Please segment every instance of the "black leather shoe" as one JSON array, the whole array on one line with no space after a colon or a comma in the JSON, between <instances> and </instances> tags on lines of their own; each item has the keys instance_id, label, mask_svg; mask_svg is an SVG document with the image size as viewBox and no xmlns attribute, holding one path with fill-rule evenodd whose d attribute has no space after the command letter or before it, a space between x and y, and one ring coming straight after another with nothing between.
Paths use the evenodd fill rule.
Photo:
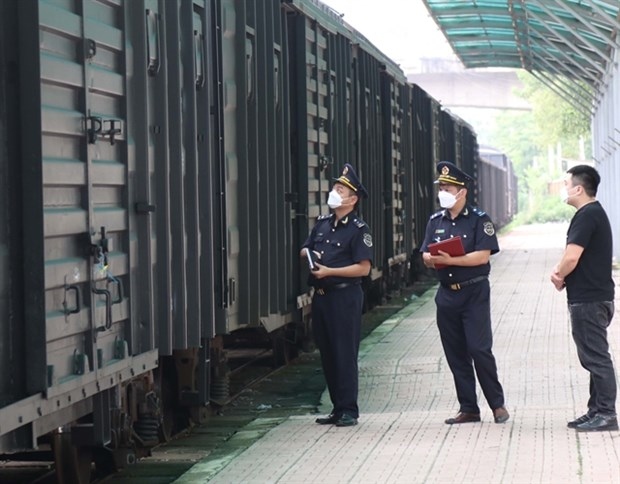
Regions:
<instances>
[{"instance_id":1,"label":"black leather shoe","mask_svg":"<svg viewBox=\"0 0 620 484\"><path fill-rule=\"evenodd\" d=\"M608 431L619 430L618 422L616 416L609 416L597 414L587 421L583 423L576 426L576 430L579 432L600 431Z\"/></svg>"},{"instance_id":2,"label":"black leather shoe","mask_svg":"<svg viewBox=\"0 0 620 484\"><path fill-rule=\"evenodd\" d=\"M341 427L345 427L357 425L358 421L358 419L347 414L343 414L335 423L336 426Z\"/></svg>"},{"instance_id":3,"label":"black leather shoe","mask_svg":"<svg viewBox=\"0 0 620 484\"><path fill-rule=\"evenodd\" d=\"M445 423L449 425L466 423L473 422L480 422L480 413L473 413L459 412L455 417L451 418L445 420Z\"/></svg>"},{"instance_id":4,"label":"black leather shoe","mask_svg":"<svg viewBox=\"0 0 620 484\"><path fill-rule=\"evenodd\" d=\"M587 413L567 423L567 427L570 428L575 428L579 425L584 423L587 422L592 419L594 415L591 415Z\"/></svg>"},{"instance_id":5,"label":"black leather shoe","mask_svg":"<svg viewBox=\"0 0 620 484\"><path fill-rule=\"evenodd\" d=\"M338 420L339 419L338 415L332 414L331 414L326 417L320 417L315 420L316 423L322 425L335 424Z\"/></svg>"},{"instance_id":6,"label":"black leather shoe","mask_svg":"<svg viewBox=\"0 0 620 484\"><path fill-rule=\"evenodd\" d=\"M494 419L495 423L502 423L506 422L509 418L510 417L505 407L500 407L498 408L493 410Z\"/></svg>"}]
</instances>

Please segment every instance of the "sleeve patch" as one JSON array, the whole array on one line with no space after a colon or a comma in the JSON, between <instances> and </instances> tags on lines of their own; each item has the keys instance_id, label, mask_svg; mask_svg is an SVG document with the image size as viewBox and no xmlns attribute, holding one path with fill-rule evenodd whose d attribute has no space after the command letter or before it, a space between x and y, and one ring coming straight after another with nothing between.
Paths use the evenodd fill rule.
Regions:
<instances>
[{"instance_id":1,"label":"sleeve patch","mask_svg":"<svg viewBox=\"0 0 620 484\"><path fill-rule=\"evenodd\" d=\"M363 235L363 240L364 244L368 247L372 247L373 246L372 237L370 233L367 233Z\"/></svg>"},{"instance_id":2,"label":"sleeve patch","mask_svg":"<svg viewBox=\"0 0 620 484\"><path fill-rule=\"evenodd\" d=\"M492 222L488 221L483 224L483 229L485 234L489 236L493 236L495 234L495 230L494 226Z\"/></svg>"}]
</instances>

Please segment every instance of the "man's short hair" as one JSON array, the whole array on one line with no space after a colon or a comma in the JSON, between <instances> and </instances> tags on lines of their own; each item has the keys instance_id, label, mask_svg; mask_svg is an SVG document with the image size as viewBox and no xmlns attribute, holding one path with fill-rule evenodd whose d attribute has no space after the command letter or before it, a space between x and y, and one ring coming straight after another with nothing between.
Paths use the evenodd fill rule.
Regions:
<instances>
[{"instance_id":1,"label":"man's short hair","mask_svg":"<svg viewBox=\"0 0 620 484\"><path fill-rule=\"evenodd\" d=\"M600 176L596 169L588 165L577 165L567 170L567 173L571 174L574 186L579 185L583 187L587 195L592 197L596 196L597 190L600 183Z\"/></svg>"}]
</instances>

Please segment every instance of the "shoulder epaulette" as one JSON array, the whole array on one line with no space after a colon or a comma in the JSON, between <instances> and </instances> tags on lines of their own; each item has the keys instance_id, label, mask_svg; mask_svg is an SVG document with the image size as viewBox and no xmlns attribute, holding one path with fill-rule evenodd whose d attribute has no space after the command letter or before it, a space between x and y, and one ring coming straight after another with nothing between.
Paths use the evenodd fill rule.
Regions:
<instances>
[{"instance_id":1,"label":"shoulder epaulette","mask_svg":"<svg viewBox=\"0 0 620 484\"><path fill-rule=\"evenodd\" d=\"M444 211L442 210L431 215L430 218L431 220L436 218L442 215L443 215Z\"/></svg>"},{"instance_id":2,"label":"shoulder epaulette","mask_svg":"<svg viewBox=\"0 0 620 484\"><path fill-rule=\"evenodd\" d=\"M317 220L326 220L332 217L333 214L327 214L325 215L321 215L317 217Z\"/></svg>"},{"instance_id":3,"label":"shoulder epaulette","mask_svg":"<svg viewBox=\"0 0 620 484\"><path fill-rule=\"evenodd\" d=\"M366 223L362 220L354 217L353 222L358 228L362 228L362 227L366 226Z\"/></svg>"},{"instance_id":4,"label":"shoulder epaulette","mask_svg":"<svg viewBox=\"0 0 620 484\"><path fill-rule=\"evenodd\" d=\"M486 212L483 211L476 207L475 207L471 209L475 214L481 217L486 215Z\"/></svg>"}]
</instances>

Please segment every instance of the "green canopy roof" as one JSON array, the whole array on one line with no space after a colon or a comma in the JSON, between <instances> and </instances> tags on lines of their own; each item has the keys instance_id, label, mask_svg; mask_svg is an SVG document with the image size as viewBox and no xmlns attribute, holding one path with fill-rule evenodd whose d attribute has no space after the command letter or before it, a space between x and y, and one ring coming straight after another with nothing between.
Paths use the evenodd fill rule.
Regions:
<instances>
[{"instance_id":1,"label":"green canopy roof","mask_svg":"<svg viewBox=\"0 0 620 484\"><path fill-rule=\"evenodd\" d=\"M563 97L589 111L599 91L603 90L604 75L613 59L614 49L620 49L620 0L423 0L430 14L443 32L456 54L467 68L492 67L523 68L533 74Z\"/></svg>"}]
</instances>

